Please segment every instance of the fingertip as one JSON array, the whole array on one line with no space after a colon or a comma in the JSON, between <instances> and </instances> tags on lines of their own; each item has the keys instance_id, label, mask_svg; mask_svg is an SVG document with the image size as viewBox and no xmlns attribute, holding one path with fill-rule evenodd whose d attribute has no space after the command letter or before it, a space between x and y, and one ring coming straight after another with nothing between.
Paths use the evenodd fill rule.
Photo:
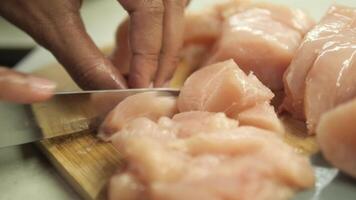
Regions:
<instances>
[{"instance_id":1,"label":"fingertip","mask_svg":"<svg viewBox=\"0 0 356 200\"><path fill-rule=\"evenodd\" d=\"M161 87L165 82L171 78L175 70L179 60L179 56L180 50L183 45L184 15L185 2L181 1L164 1L165 5L164 25L163 34L163 40L158 71L155 78L155 87Z\"/></svg>"},{"instance_id":2,"label":"fingertip","mask_svg":"<svg viewBox=\"0 0 356 200\"><path fill-rule=\"evenodd\" d=\"M8 70L3 74L1 75L0 88L0 99L4 101L8 101L16 103L34 103L47 100L53 96L56 87L56 83L49 80L37 77L31 75L27 75L14 71Z\"/></svg>"},{"instance_id":3,"label":"fingertip","mask_svg":"<svg viewBox=\"0 0 356 200\"><path fill-rule=\"evenodd\" d=\"M47 100L52 97L57 86L57 85L55 82L42 78L31 76L28 77L28 82L30 87L31 93L28 100L24 100L27 102L31 102L33 103Z\"/></svg>"},{"instance_id":4,"label":"fingertip","mask_svg":"<svg viewBox=\"0 0 356 200\"><path fill-rule=\"evenodd\" d=\"M41 93L53 93L57 85L56 83L50 80L38 77L33 76L29 76L28 78L28 82L31 88L34 92Z\"/></svg>"},{"instance_id":5,"label":"fingertip","mask_svg":"<svg viewBox=\"0 0 356 200\"><path fill-rule=\"evenodd\" d=\"M81 71L74 73L73 78L81 88L86 90L109 89L122 89L127 88L127 84L125 79L122 75L119 70L114 67L110 60L104 57L100 57L92 59L87 59L86 61L81 63L78 67Z\"/></svg>"}]
</instances>

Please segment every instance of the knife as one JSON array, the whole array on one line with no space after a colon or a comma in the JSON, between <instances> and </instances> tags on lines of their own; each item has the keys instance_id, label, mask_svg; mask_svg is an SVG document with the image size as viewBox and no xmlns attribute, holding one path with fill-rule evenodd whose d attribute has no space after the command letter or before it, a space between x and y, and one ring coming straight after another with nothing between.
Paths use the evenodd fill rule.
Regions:
<instances>
[{"instance_id":1,"label":"knife","mask_svg":"<svg viewBox=\"0 0 356 200\"><path fill-rule=\"evenodd\" d=\"M101 90L72 92L61 92L57 93L50 99L43 102L32 104L16 104L5 102L0 102L0 148L10 146L28 143L50 138L76 133L96 128L103 117L121 101L127 97L138 93L147 92L154 92L158 95L171 96L177 96L180 91L176 89L156 88L147 88L144 89Z\"/></svg>"}]
</instances>

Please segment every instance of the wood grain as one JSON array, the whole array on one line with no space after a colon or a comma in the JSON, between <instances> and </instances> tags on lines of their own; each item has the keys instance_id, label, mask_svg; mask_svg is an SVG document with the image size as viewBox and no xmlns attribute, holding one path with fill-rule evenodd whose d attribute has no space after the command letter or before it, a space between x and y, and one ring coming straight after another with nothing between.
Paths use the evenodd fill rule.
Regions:
<instances>
[{"instance_id":1,"label":"wood grain","mask_svg":"<svg viewBox=\"0 0 356 200\"><path fill-rule=\"evenodd\" d=\"M58 170L83 198L90 200L105 199L106 189L106 184L110 176L112 175L123 166L123 160L119 153L115 150L111 144L98 141L95 136L95 132L86 131L71 135L42 141L38 144ZM306 135L306 131L304 123L293 120L287 116L283 116L282 120L286 128L287 132L284 139L289 144L295 147L297 151L308 155L315 153L318 149L314 137L310 137ZM78 88L59 64L54 64L49 66L45 66L42 70L35 72L35 74L57 81L59 90L64 91L78 90ZM37 119L46 127L45 132L50 132L51 121L59 119L51 116L58 115L63 119L70 120L79 116L73 116L68 112L62 110L60 103L52 105L50 110L45 110L34 107L33 108L37 115L42 116ZM185 73L186 69L183 69L184 73L176 75L172 86L177 87L182 86L182 81L189 74ZM81 106L73 103L73 106L81 107L83 110L82 119L90 118L90 112L87 112L85 103Z\"/></svg>"},{"instance_id":2,"label":"wood grain","mask_svg":"<svg viewBox=\"0 0 356 200\"><path fill-rule=\"evenodd\" d=\"M74 133L90 129L91 124L93 124L97 118L97 113L94 107L89 95L77 95L73 96L59 96L49 101L37 103L32 105L32 110L43 133L47 138L63 135L63 133Z\"/></svg>"},{"instance_id":3,"label":"wood grain","mask_svg":"<svg viewBox=\"0 0 356 200\"><path fill-rule=\"evenodd\" d=\"M95 136L95 132L85 131L68 136L64 136L41 141L38 144L56 168L83 198L90 200L105 199L106 190L105 186L109 177L115 173L122 165L120 154L115 150L111 144L99 141ZM63 104L59 102L43 109L39 106L32 107L37 118L44 131L44 134L50 134L57 131L52 129L51 122L55 120L78 121L78 118L82 119L84 123L88 124L91 117L92 109L89 105L89 103L85 101L73 101L71 106L65 108L82 109L80 116L74 114L68 110L63 110ZM73 91L79 89L65 71L59 64L54 64L49 66L45 66L40 70L33 73L58 82L58 91Z\"/></svg>"},{"instance_id":4,"label":"wood grain","mask_svg":"<svg viewBox=\"0 0 356 200\"><path fill-rule=\"evenodd\" d=\"M82 197L86 199L105 199L106 191L105 186L109 178L118 170L121 165L121 158L118 152L113 147L111 144L102 142L97 139L93 133L87 132L82 132L70 136L66 136L43 141L39 143L43 150L62 175L63 175Z\"/></svg>"}]
</instances>

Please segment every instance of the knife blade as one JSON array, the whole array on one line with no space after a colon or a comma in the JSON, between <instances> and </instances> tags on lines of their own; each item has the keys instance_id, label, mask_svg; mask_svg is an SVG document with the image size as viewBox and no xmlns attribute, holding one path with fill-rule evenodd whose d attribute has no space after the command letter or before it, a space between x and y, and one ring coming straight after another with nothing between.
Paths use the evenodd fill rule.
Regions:
<instances>
[{"instance_id":1,"label":"knife blade","mask_svg":"<svg viewBox=\"0 0 356 200\"><path fill-rule=\"evenodd\" d=\"M158 95L178 96L179 90L175 89L157 88L146 88L144 89L101 90L70 92L58 92L50 99L46 101L33 104L16 104L5 102L0 102L0 148L10 146L28 143L45 139L76 133L87 130L95 129L105 114L117 105L121 101L127 97L138 93L147 92L154 92Z\"/></svg>"}]
</instances>

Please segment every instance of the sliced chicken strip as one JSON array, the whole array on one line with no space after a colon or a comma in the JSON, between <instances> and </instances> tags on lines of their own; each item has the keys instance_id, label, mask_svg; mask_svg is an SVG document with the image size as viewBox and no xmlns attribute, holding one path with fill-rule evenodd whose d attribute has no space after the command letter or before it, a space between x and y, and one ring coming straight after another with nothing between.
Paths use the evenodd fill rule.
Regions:
<instances>
[{"instance_id":1,"label":"sliced chicken strip","mask_svg":"<svg viewBox=\"0 0 356 200\"><path fill-rule=\"evenodd\" d=\"M253 107L243 111L238 114L236 118L239 121L240 125L245 125L258 127L262 129L269 130L277 133L281 135L284 133L284 128L275 111L273 106L266 102L263 103L259 104L258 104Z\"/></svg>"},{"instance_id":2,"label":"sliced chicken strip","mask_svg":"<svg viewBox=\"0 0 356 200\"><path fill-rule=\"evenodd\" d=\"M335 41L337 42L339 37L343 37L341 32L345 29L350 28L353 20L356 16L356 9L340 6L332 6L319 24L314 27L305 37L302 43L298 49L290 65L284 75L284 85L286 96L281 108L288 111L296 118L301 119L305 119L304 108L304 102L305 82L307 74L312 67L319 53L323 52L323 49L326 48Z\"/></svg>"},{"instance_id":3,"label":"sliced chicken strip","mask_svg":"<svg viewBox=\"0 0 356 200\"><path fill-rule=\"evenodd\" d=\"M233 59L240 66L242 70L248 73L252 71L266 86L273 90L278 90L283 88L282 77L302 39L302 35L298 31L283 23L273 19L270 10L259 8L252 8L240 13L235 14L226 19L223 28L223 32L219 40L214 46L209 58L205 64L211 64L229 59Z\"/></svg>"},{"instance_id":4,"label":"sliced chicken strip","mask_svg":"<svg viewBox=\"0 0 356 200\"><path fill-rule=\"evenodd\" d=\"M102 139L108 141L115 132L120 131L123 126L130 121L136 118L141 117L146 117L154 121L159 119L160 117L165 116L172 117L177 111L176 102L176 98L167 94L165 95L160 93L150 92L145 93L141 93L130 96L125 99L116 106L106 117L99 130L98 136Z\"/></svg>"},{"instance_id":5,"label":"sliced chicken strip","mask_svg":"<svg viewBox=\"0 0 356 200\"><path fill-rule=\"evenodd\" d=\"M180 93L178 100L178 107L180 112L193 111L225 112L229 116L233 116L238 112L254 105L259 102L269 102L273 97L273 93L266 87L252 74L247 75L237 66L233 60L229 60L205 67L192 74L186 81Z\"/></svg>"},{"instance_id":6,"label":"sliced chicken strip","mask_svg":"<svg viewBox=\"0 0 356 200\"><path fill-rule=\"evenodd\" d=\"M355 97L356 97L356 78L355 80L356 72L356 32L348 31L342 35L345 37L341 40L325 49L317 58L312 68L309 72L306 78L306 84L304 100L304 105L307 122L307 126L309 133L314 133L317 124L322 114L332 108Z\"/></svg>"}]
</instances>

